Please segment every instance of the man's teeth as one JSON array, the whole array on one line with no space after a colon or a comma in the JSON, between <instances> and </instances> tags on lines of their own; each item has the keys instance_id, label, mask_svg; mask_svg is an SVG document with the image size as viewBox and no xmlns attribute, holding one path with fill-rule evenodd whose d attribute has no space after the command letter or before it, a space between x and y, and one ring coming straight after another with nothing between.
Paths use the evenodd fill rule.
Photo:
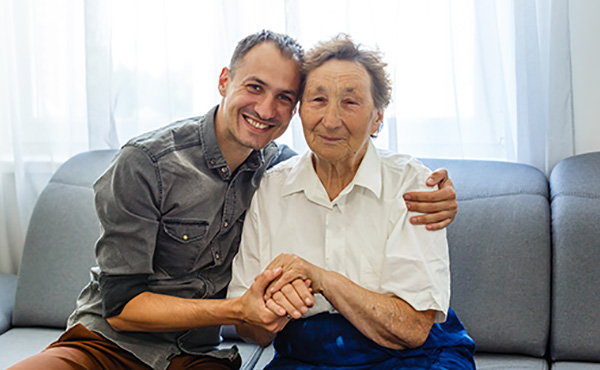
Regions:
<instances>
[{"instance_id":1,"label":"man's teeth","mask_svg":"<svg viewBox=\"0 0 600 370\"><path fill-rule=\"evenodd\" d=\"M259 129L265 129L269 127L269 125L262 124L256 121L255 121L248 117L246 117L247 122L254 127L258 128Z\"/></svg>"}]
</instances>

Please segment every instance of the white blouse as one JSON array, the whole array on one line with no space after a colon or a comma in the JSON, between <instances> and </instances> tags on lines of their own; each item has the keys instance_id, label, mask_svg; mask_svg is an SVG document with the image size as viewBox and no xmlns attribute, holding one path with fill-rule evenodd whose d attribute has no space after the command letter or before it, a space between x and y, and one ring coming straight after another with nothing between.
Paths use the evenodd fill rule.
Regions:
<instances>
[{"instance_id":1,"label":"white blouse","mask_svg":"<svg viewBox=\"0 0 600 370\"><path fill-rule=\"evenodd\" d=\"M274 167L265 174L247 212L239 251L233 262L232 280L229 286L228 298L239 297L250 287L256 275L262 272L271 261L281 253L293 253L316 265L342 274L357 284L371 291L401 298L418 311L437 310L436 323L445 321L450 299L450 277L448 249L445 230L429 231L423 226L415 226L409 223L409 218L415 215L407 210L403 197L405 192L433 190L424 184L431 171L414 158L377 149L371 142L353 181L331 202L313 167L310 152L290 159ZM312 309L308 315L316 313ZM327 307L316 310L324 311Z\"/></svg>"}]
</instances>

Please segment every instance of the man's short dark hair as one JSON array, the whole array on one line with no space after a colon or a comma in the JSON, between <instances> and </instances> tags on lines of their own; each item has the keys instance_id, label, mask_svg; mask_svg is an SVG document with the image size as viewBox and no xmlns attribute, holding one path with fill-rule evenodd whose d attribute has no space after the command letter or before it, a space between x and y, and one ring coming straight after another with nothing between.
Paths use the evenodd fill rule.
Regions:
<instances>
[{"instance_id":1,"label":"man's short dark hair","mask_svg":"<svg viewBox=\"0 0 600 370\"><path fill-rule=\"evenodd\" d=\"M278 33L268 30L262 30L243 39L238 43L234 51L230 62L229 69L232 75L234 74L238 64L252 48L264 42L270 42L278 47L282 55L288 58L296 60L301 70L304 62L304 51L301 45L294 39L287 35Z\"/></svg>"}]
</instances>

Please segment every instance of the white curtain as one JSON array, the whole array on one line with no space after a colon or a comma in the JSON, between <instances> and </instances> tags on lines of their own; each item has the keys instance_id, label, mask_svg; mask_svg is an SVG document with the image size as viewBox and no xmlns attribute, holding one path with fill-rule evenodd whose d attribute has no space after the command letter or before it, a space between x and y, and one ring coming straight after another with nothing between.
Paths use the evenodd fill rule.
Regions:
<instances>
[{"instance_id":1,"label":"white curtain","mask_svg":"<svg viewBox=\"0 0 600 370\"><path fill-rule=\"evenodd\" d=\"M469 158L513 161L534 165L546 174L558 160L573 154L572 111L568 0L423 0L419 1L351 0L207 0L203 1L181 0L55 0L0 0L0 272L17 272L26 228L37 196L57 167L73 154L90 149L117 148L133 136L181 118L200 115L219 102L217 79L240 38L264 28L292 35L308 49L317 42L344 31L363 44L379 47L385 56L394 85L394 100L386 112L384 128L375 142L380 147L424 157ZM298 117L294 118L290 128L280 140L301 152L306 149Z\"/></svg>"}]
</instances>

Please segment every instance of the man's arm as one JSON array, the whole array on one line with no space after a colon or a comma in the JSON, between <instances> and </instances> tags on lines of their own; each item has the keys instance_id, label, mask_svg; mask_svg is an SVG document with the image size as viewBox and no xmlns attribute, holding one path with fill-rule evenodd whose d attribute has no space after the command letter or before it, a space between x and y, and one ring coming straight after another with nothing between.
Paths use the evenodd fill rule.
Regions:
<instances>
[{"instance_id":1,"label":"man's arm","mask_svg":"<svg viewBox=\"0 0 600 370\"><path fill-rule=\"evenodd\" d=\"M108 323L117 331L144 331L153 332L186 330L200 327L216 325L239 324L245 323L274 332L280 331L287 322L285 315L277 315L267 307L264 301L264 292L269 283L280 274L282 270L267 270L258 276L255 281L245 294L239 298L218 300L206 299L190 299L145 292L138 295L129 301L118 315L107 318Z\"/></svg>"},{"instance_id":2,"label":"man's arm","mask_svg":"<svg viewBox=\"0 0 600 370\"><path fill-rule=\"evenodd\" d=\"M405 194L404 197L408 209L413 212L425 213L424 215L411 217L410 222L414 225L426 225L427 230L438 230L447 227L454 219L457 213L457 207L456 194L452 183L445 169L438 169L429 176L426 183L429 186L439 185L439 190L428 192L410 192Z\"/></svg>"},{"instance_id":3,"label":"man's arm","mask_svg":"<svg viewBox=\"0 0 600 370\"><path fill-rule=\"evenodd\" d=\"M362 333L370 339L382 346L393 349L399 349L416 348L424 343L435 320L436 314L435 310L418 311L402 299L374 292L361 287L337 272L320 268L295 255L289 254L282 254L272 262L272 266L282 266L284 272L280 279L272 288L272 297L268 299L278 304L287 298L286 294L280 287L294 277L300 277L312 280L312 288L314 292L323 294L328 301Z\"/></svg>"}]
</instances>

